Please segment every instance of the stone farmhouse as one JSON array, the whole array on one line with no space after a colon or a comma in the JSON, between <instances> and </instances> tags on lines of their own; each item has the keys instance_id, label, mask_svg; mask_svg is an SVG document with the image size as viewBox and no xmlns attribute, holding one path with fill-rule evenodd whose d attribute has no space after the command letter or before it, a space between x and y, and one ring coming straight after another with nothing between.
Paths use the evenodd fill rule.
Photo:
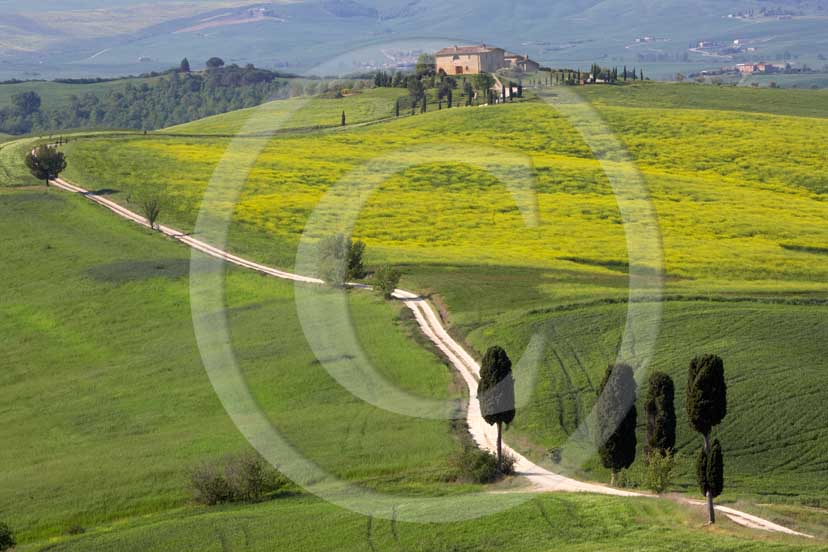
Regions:
<instances>
[{"instance_id":1,"label":"stone farmhouse","mask_svg":"<svg viewBox=\"0 0 828 552\"><path fill-rule=\"evenodd\" d=\"M455 46L439 50L435 55L437 72L441 71L448 75L460 75L486 73L494 73L500 69L508 68L525 72L537 72L540 67L538 63L529 59L528 55L524 56L513 54L499 48L483 44L476 46Z\"/></svg>"}]
</instances>

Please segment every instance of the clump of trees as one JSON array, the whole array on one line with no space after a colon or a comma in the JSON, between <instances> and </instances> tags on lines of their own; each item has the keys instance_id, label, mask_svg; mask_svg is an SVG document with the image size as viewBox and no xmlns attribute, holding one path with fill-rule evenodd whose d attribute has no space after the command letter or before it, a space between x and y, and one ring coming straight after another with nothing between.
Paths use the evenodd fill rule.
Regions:
<instances>
[{"instance_id":1,"label":"clump of trees","mask_svg":"<svg viewBox=\"0 0 828 552\"><path fill-rule=\"evenodd\" d=\"M289 487L288 479L267 464L255 452L227 458L220 463L205 463L193 469L190 475L190 484L194 500L199 503L207 505L235 502L259 502L271 494Z\"/></svg>"},{"instance_id":2,"label":"clump of trees","mask_svg":"<svg viewBox=\"0 0 828 552\"><path fill-rule=\"evenodd\" d=\"M608 366L599 389L599 398L596 406L597 426L596 436L599 455L603 466L612 471L611 484L615 485L619 471L630 467L635 459L637 439L635 433L637 417L635 404L637 387L631 367L625 363Z\"/></svg>"},{"instance_id":3,"label":"clump of trees","mask_svg":"<svg viewBox=\"0 0 828 552\"><path fill-rule=\"evenodd\" d=\"M44 181L48 188L51 180L57 179L62 172L66 169L67 163L64 153L58 150L56 147L48 145L42 145L29 152L26 156L25 163L30 172L36 179Z\"/></svg>"},{"instance_id":4,"label":"clump of trees","mask_svg":"<svg viewBox=\"0 0 828 552\"><path fill-rule=\"evenodd\" d=\"M348 281L365 278L366 274L363 259L366 246L364 242L357 240L355 241L343 234L336 234L322 239L319 245L319 275L326 282L335 287L343 287Z\"/></svg>"},{"instance_id":5,"label":"clump of trees","mask_svg":"<svg viewBox=\"0 0 828 552\"><path fill-rule=\"evenodd\" d=\"M14 548L16 545L16 540L12 531L8 525L4 522L0 522L0 552L8 550Z\"/></svg>"},{"instance_id":6,"label":"clump of trees","mask_svg":"<svg viewBox=\"0 0 828 552\"><path fill-rule=\"evenodd\" d=\"M515 416L514 380L512 373L512 363L505 350L498 346L493 346L487 350L481 363L480 376L477 393L482 415L487 424L497 426L497 467L499 471L503 471L502 434L502 424L510 424Z\"/></svg>"},{"instance_id":7,"label":"clump of trees","mask_svg":"<svg viewBox=\"0 0 828 552\"><path fill-rule=\"evenodd\" d=\"M218 66L202 73L189 72L189 62L185 59L178 68L166 74L155 83L135 83L128 80L125 85L100 94L88 93L70 98L68 105L45 110L39 95L33 91L16 94L8 107L0 106L0 132L17 135L71 128L119 128L143 130L153 130L243 108L253 107L270 100L308 93L313 94L327 91L329 84L321 81L300 81L287 75L257 68L251 65L240 67L236 65Z\"/></svg>"},{"instance_id":8,"label":"clump of trees","mask_svg":"<svg viewBox=\"0 0 828 552\"><path fill-rule=\"evenodd\" d=\"M721 445L718 440L711 443L710 436L712 429L720 424L727 414L727 390L725 381L723 360L716 355L706 354L695 358L691 361L688 374L686 397L686 411L691 427L702 436L703 446L696 463L697 480L702 493L706 496L710 524L715 523L715 513L713 499L722 493L724 482L724 467Z\"/></svg>"}]
</instances>

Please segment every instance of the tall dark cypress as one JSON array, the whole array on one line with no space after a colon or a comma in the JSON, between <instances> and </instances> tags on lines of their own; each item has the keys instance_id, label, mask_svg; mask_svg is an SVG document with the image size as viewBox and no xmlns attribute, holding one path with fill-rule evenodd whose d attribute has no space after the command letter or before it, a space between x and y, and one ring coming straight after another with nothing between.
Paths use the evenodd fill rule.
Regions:
<instances>
[{"instance_id":1,"label":"tall dark cypress","mask_svg":"<svg viewBox=\"0 0 828 552\"><path fill-rule=\"evenodd\" d=\"M667 374L660 372L654 372L648 380L647 391L644 408L647 419L647 453L658 453L664 456L673 451L675 447L676 435L676 416L674 403L675 391L673 380Z\"/></svg>"},{"instance_id":2,"label":"tall dark cypress","mask_svg":"<svg viewBox=\"0 0 828 552\"><path fill-rule=\"evenodd\" d=\"M611 484L615 485L618 472L631 466L634 461L637 441L636 436L637 413L635 404L637 388L632 368L624 363L608 367L600 387L596 409L598 426L595 434L596 444L603 466L612 472Z\"/></svg>"},{"instance_id":3,"label":"tall dark cypress","mask_svg":"<svg viewBox=\"0 0 828 552\"><path fill-rule=\"evenodd\" d=\"M722 359L715 355L708 354L694 358L689 366L686 396L686 411L691 427L703 436L703 448L697 464L697 476L700 487L707 498L709 521L715 524L715 513L713 499L720 494L723 487L723 473L721 482L717 481L713 483L708 479L711 472L710 462L724 463L714 455L721 455L721 447L714 453L710 441L710 434L713 428L721 423L727 413L727 390L724 375L724 367Z\"/></svg>"}]
</instances>

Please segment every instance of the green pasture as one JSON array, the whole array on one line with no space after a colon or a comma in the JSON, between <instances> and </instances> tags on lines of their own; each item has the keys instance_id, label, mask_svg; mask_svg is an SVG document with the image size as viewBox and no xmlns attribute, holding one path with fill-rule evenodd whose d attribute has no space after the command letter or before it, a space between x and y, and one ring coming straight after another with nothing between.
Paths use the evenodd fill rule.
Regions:
<instances>
[{"instance_id":1,"label":"green pasture","mask_svg":"<svg viewBox=\"0 0 828 552\"><path fill-rule=\"evenodd\" d=\"M34 91L41 97L43 109L52 109L61 108L69 105L72 97L81 97L89 93L94 94L101 97L111 90L117 90L122 89L128 84L135 86L146 84L152 85L158 81L160 77L150 77L146 78L139 78L119 79L105 82L82 84L72 84L49 81L29 81L17 83L0 84L0 108L10 106L12 97L17 94Z\"/></svg>"},{"instance_id":2,"label":"green pasture","mask_svg":"<svg viewBox=\"0 0 828 552\"><path fill-rule=\"evenodd\" d=\"M725 518L714 528L705 528L701 509L691 510L664 500L626 499L588 495L539 495L523 505L500 514L465 522L440 524L414 524L360 516L319 501L305 498L287 498L263 505L177 512L114 523L98 531L77 537L64 538L49 545L49 550L59 552L67 551L98 552L138 549L150 552L174 549L213 551L237 550L264 551L278 550L302 552L311 551L348 550L371 552L375 550L517 552L640 550L644 551L683 550L691 552L712 550L766 550L773 551L826 550L820 542L761 534L737 526ZM40 545L24 547L24 551L45 549Z\"/></svg>"},{"instance_id":3,"label":"green pasture","mask_svg":"<svg viewBox=\"0 0 828 552\"><path fill-rule=\"evenodd\" d=\"M803 545L723 526L702 531L700 514L660 501L629 501L583 496L545 497L499 517L436 528L396 525L351 515L300 496L258 506L204 510L187 507L186 470L196 462L246 448L211 391L194 345L188 303L187 251L80 200L55 191L0 190L0 223L10 243L0 272L10 291L0 327L13 343L0 358L13 368L3 386L24 399L11 403L3 441L25 444L0 451L0 462L13 468L0 477L0 517L19 527L27 543L57 536L73 523L101 529L56 545L80 550L159 549L173 541L183 548L324 549L334 542L348 549L480 550L619 549L627 548L750 549ZM616 358L626 317L630 272L625 229L613 191L595 155L566 117L541 101L510 105L446 110L369 125L238 139L226 159L243 167L249 152L258 152L235 207L228 243L234 252L289 269L308 218L325 194L336 188L343 202L365 182L378 182L355 223L354 236L368 243L368 265L390 262L404 269L403 287L425 292L456 335L477 355L498 342L517 360L534 334L545 338L535 385L505 439L547 466L590 479L606 479L594 461L556 466L547 453L563 444L590 410L601 371ZM635 341L633 357L653 345L653 367L673 374L678 389L680 472L674 490L696 495L690 465L699 444L683 417L683 388L689 358L704 351L724 356L731 400L728 417L717 431L726 452L726 501L744 500L796 526L821 528L828 493L823 404L828 330L826 188L828 121L823 92L740 89L649 83L624 87L592 87L581 90L635 161L658 217L664 254L664 303L641 302L640 316L662 319L655 343ZM291 285L230 268L227 279L232 339L256 398L283 432L328 470L372 488L417 494L462 493L471 487L452 483L447 458L460 447L458 430L445 422L413 420L376 410L341 389L312 358L297 322ZM191 232L210 177L250 113L230 113L150 135L75 136L65 148L70 165L65 177L135 209L146 197L162 197L162 222ZM461 397L448 368L409 337L417 333L398 306L353 293L350 307L360 337L389 380L427 397ZM269 105L255 131L337 125L342 104L364 121L374 120L399 91L380 90L337 99L315 99L293 112L293 100ZM0 145L1 184L27 184L20 159L32 142ZM644 260L642 297L657 291L654 257ZM536 199L514 191L529 181Z\"/></svg>"},{"instance_id":4,"label":"green pasture","mask_svg":"<svg viewBox=\"0 0 828 552\"><path fill-rule=\"evenodd\" d=\"M13 526L23 543L57 536L76 525L89 528L123 518L183 507L190 503L189 471L202 463L250 448L229 419L208 380L195 341L189 303L189 250L122 220L79 197L53 190L0 191L0 224L5 237L0 272L5 291L0 324L5 345L0 356L2 387L11 399L5 403L0 439L5 444L0 451L0 518ZM355 398L330 377L310 350L296 316L292 284L240 270L230 270L226 276L227 314L235 354L254 397L273 424L294 447L329 472L372 489L412 494L464 492L470 486L452 483L453 473L448 458L461 447L462 433L447 420L424 420L389 414ZM353 294L350 308L359 339L382 376L421 397L458 398L461 391L449 369L429 350L410 339L414 323L402 314L402 307L383 302L368 294Z\"/></svg>"},{"instance_id":5,"label":"green pasture","mask_svg":"<svg viewBox=\"0 0 828 552\"><path fill-rule=\"evenodd\" d=\"M599 105L614 105L626 107L722 110L825 118L828 114L828 91L796 90L784 90L764 88L759 89L728 86L705 85L693 83L661 83L646 82L615 86L590 86L579 89L579 93L592 102Z\"/></svg>"},{"instance_id":6,"label":"green pasture","mask_svg":"<svg viewBox=\"0 0 828 552\"><path fill-rule=\"evenodd\" d=\"M394 117L396 100L406 95L406 90L390 88L365 91L355 90L348 96L337 98L320 96L295 98L270 102L254 108L240 110L207 118L165 129L161 133L193 135L206 134L228 135L232 136L240 133L249 134L266 134L286 129L341 126L342 111L346 113L346 125L379 120Z\"/></svg>"}]
</instances>

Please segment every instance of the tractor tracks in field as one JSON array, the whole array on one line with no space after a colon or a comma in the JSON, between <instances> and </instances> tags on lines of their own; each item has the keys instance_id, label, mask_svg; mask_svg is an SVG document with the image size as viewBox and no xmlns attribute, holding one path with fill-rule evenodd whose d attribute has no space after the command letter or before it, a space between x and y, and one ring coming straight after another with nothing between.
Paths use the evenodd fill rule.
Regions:
<instances>
[{"instance_id":1,"label":"tractor tracks in field","mask_svg":"<svg viewBox=\"0 0 828 552\"><path fill-rule=\"evenodd\" d=\"M411 310L421 331L447 359L464 380L469 392L466 421L472 438L479 447L491 451L496 450L497 429L485 423L482 417L476 391L480 366L474 359L449 333L425 297L415 293L398 289L393 296ZM581 492L624 497L654 497L649 495L576 480L548 470L534 463L504 443L504 451L515 456L515 472L528 480L536 492ZM317 278L292 273L248 260L218 248L171 227L161 225L156 228L161 234L200 252L228 263L266 275L302 284L323 285L323 281ZM53 184L62 190L78 194L128 220L145 227L150 227L145 218L113 201L75 185L63 179L55 179ZM810 538L810 536L743 512L722 506L715 507L738 524L752 528ZM372 546L372 522L367 529L368 542ZM687 504L697 505L697 501L685 500ZM359 285L359 289L370 289L369 286Z\"/></svg>"}]
</instances>

